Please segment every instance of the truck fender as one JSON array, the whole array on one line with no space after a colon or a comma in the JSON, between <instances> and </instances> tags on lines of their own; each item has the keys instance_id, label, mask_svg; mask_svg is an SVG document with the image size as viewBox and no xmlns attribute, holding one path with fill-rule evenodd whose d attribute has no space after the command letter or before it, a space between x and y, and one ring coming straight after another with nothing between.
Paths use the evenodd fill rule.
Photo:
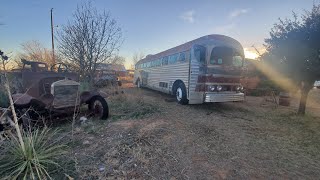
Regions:
<instances>
[{"instance_id":1,"label":"truck fender","mask_svg":"<svg viewBox=\"0 0 320 180\"><path fill-rule=\"evenodd\" d=\"M94 91L85 91L81 93L80 96L81 103L86 103L87 105L90 101L92 97L96 96L100 96L104 98L108 97L107 96L107 94L102 92Z\"/></svg>"}]
</instances>

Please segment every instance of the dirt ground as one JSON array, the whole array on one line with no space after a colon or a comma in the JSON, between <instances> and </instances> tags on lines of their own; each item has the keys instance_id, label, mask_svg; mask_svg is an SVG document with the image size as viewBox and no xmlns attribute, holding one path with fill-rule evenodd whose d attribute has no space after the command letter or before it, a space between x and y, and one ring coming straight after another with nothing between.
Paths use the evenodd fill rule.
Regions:
<instances>
[{"instance_id":1,"label":"dirt ground","mask_svg":"<svg viewBox=\"0 0 320 180\"><path fill-rule=\"evenodd\" d=\"M111 114L109 120L105 121L97 120L89 120L85 123L75 125L73 137L70 132L71 126L67 125L63 130L66 140L71 148L71 152L69 156L75 159L75 168L66 173L79 179L318 179L320 175L320 125L319 106L314 104L308 106L308 113L305 117L295 115L296 101L292 101L293 107L278 107L260 97L247 97L244 103L224 103L193 105L178 105L173 98L165 94L145 89L139 89L126 86L120 99L111 96L108 100ZM316 101L320 96L320 90L312 90L312 98ZM130 107L140 112L132 115ZM131 104L145 107L139 109ZM124 104L116 104L120 101Z\"/></svg>"}]
</instances>

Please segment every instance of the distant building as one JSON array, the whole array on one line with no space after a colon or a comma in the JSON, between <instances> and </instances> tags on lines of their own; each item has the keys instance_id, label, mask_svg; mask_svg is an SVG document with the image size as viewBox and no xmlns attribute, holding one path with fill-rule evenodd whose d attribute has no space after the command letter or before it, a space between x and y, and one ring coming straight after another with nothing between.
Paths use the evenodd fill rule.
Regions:
<instances>
[{"instance_id":1,"label":"distant building","mask_svg":"<svg viewBox=\"0 0 320 180\"><path fill-rule=\"evenodd\" d=\"M97 66L97 71L102 71L100 70L107 71L114 71L116 75L117 74L119 76L126 76L127 74L127 70L126 70L124 65L114 64L99 63Z\"/></svg>"},{"instance_id":2,"label":"distant building","mask_svg":"<svg viewBox=\"0 0 320 180\"><path fill-rule=\"evenodd\" d=\"M129 69L128 68L127 73L130 77L134 77L134 70L133 69Z\"/></svg>"}]
</instances>

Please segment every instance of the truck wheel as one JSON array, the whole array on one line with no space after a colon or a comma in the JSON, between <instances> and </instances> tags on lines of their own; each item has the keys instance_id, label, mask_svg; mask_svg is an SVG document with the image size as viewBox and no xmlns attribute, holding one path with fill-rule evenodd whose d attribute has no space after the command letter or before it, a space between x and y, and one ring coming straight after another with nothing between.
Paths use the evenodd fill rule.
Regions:
<instances>
[{"instance_id":1,"label":"truck wheel","mask_svg":"<svg viewBox=\"0 0 320 180\"><path fill-rule=\"evenodd\" d=\"M36 121L37 120L32 119L31 112L29 112L29 109L17 109L16 112L17 110L17 115L20 120L21 123L24 130L29 131L33 131L31 130L35 127Z\"/></svg>"},{"instance_id":2,"label":"truck wheel","mask_svg":"<svg viewBox=\"0 0 320 180\"><path fill-rule=\"evenodd\" d=\"M95 117L103 120L107 119L109 114L109 110L108 105L106 101L103 97L99 96L94 96L90 101L88 105L89 110L93 115Z\"/></svg>"},{"instance_id":3,"label":"truck wheel","mask_svg":"<svg viewBox=\"0 0 320 180\"><path fill-rule=\"evenodd\" d=\"M176 99L178 103L183 105L188 104L188 101L186 92L186 88L184 84L182 83L180 83L177 87L176 91L175 95L176 93Z\"/></svg>"}]
</instances>

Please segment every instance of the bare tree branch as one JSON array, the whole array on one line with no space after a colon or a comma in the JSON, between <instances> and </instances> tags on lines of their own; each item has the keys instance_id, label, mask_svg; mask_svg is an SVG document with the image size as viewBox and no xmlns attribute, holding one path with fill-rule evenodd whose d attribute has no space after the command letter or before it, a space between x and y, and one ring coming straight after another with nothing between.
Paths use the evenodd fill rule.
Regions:
<instances>
[{"instance_id":1,"label":"bare tree branch","mask_svg":"<svg viewBox=\"0 0 320 180\"><path fill-rule=\"evenodd\" d=\"M52 56L52 52L51 50L44 47L40 42L35 40L31 40L23 43L21 45L23 52L18 55L19 58L15 60L18 64L20 63L20 59L27 59L33 61L45 62L46 63L51 66L52 65L54 64ZM58 54L55 58L58 62L62 60L61 59Z\"/></svg>"},{"instance_id":2,"label":"bare tree branch","mask_svg":"<svg viewBox=\"0 0 320 180\"><path fill-rule=\"evenodd\" d=\"M77 7L72 20L67 23L58 34L59 50L64 59L78 71L81 75L86 76L93 77L98 63L102 63L110 61L114 57L116 56L122 43L122 31L116 21L111 16L109 12L103 11L102 13L98 12L96 8L92 7L90 3L86 3Z\"/></svg>"}]
</instances>

